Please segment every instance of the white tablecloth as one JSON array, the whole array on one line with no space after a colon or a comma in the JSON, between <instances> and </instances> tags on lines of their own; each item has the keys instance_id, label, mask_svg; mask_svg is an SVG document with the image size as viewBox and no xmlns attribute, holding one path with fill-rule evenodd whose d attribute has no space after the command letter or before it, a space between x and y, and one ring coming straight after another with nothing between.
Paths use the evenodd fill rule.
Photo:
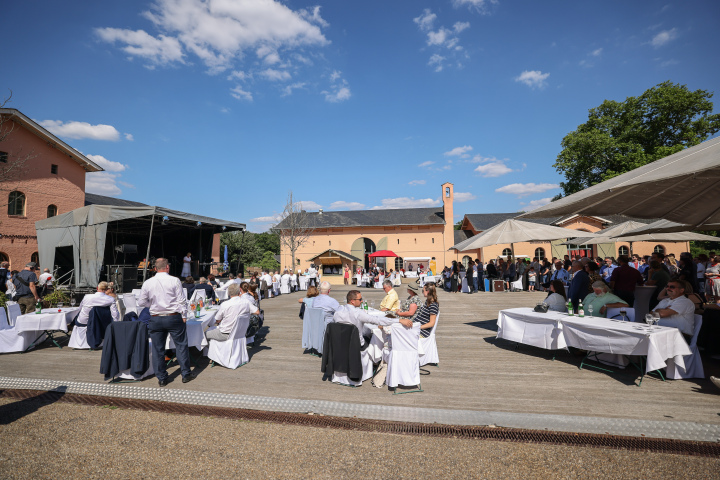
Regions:
<instances>
[{"instance_id":1,"label":"white tablecloth","mask_svg":"<svg viewBox=\"0 0 720 480\"><path fill-rule=\"evenodd\" d=\"M68 331L68 326L80 312L79 307L68 307L59 312L57 308L53 309L43 309L40 314L33 313L17 316L15 327L17 332L30 331L59 330L66 332Z\"/></svg>"},{"instance_id":2,"label":"white tablecloth","mask_svg":"<svg viewBox=\"0 0 720 480\"><path fill-rule=\"evenodd\" d=\"M217 289L215 292L218 299L218 301L226 300L228 298L228 294L227 289Z\"/></svg>"},{"instance_id":3,"label":"white tablecloth","mask_svg":"<svg viewBox=\"0 0 720 480\"><path fill-rule=\"evenodd\" d=\"M676 365L684 366L683 356L691 353L686 341L678 329L667 327L654 327L654 331L649 331L647 327L637 323L617 321L596 317L577 317L558 312L537 313L531 308L517 308L500 311L498 317L498 332L497 337L546 349L558 349L570 346L585 350L613 354L647 356L646 373L668 366L665 361L672 358Z\"/></svg>"},{"instance_id":4,"label":"white tablecloth","mask_svg":"<svg viewBox=\"0 0 720 480\"><path fill-rule=\"evenodd\" d=\"M497 338L500 338L524 344L552 350L566 348L566 345L562 330L562 319L569 318L566 314L550 311L544 314L534 312L532 308L523 307L504 310L500 311L497 322L498 328Z\"/></svg>"},{"instance_id":5,"label":"white tablecloth","mask_svg":"<svg viewBox=\"0 0 720 480\"><path fill-rule=\"evenodd\" d=\"M404 274L405 277L411 278L415 278L418 276L417 272L413 271L406 271Z\"/></svg>"},{"instance_id":6,"label":"white tablecloth","mask_svg":"<svg viewBox=\"0 0 720 480\"><path fill-rule=\"evenodd\" d=\"M195 347L201 350L206 344L204 334L205 329L213 323L219 307L215 307L209 310L202 309L201 313L201 317L197 319L189 317L186 323L187 338L189 347ZM166 349L172 349L176 348L171 336L168 335L166 343Z\"/></svg>"}]
</instances>

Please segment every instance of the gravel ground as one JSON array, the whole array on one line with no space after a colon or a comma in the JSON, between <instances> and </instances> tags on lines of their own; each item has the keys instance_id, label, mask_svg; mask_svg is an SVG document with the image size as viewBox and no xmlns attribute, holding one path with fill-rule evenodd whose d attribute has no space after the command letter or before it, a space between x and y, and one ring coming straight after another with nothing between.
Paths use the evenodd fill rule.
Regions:
<instances>
[{"instance_id":1,"label":"gravel ground","mask_svg":"<svg viewBox=\"0 0 720 480\"><path fill-rule=\"evenodd\" d=\"M720 459L603 449L368 433L118 409L114 408L59 404L43 404L36 400L0 399L0 478L284 478L363 478L367 479L408 478L489 478L616 479L623 478L660 480L684 478L701 479L720 478Z\"/></svg>"}]
</instances>

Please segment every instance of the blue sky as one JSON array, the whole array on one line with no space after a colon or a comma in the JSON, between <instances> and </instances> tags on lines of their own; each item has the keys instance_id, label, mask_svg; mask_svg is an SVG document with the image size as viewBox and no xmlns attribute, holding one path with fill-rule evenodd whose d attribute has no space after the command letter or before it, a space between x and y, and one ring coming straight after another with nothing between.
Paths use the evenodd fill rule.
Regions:
<instances>
[{"instance_id":1,"label":"blue sky","mask_svg":"<svg viewBox=\"0 0 720 480\"><path fill-rule=\"evenodd\" d=\"M482 0L396 1L275 1L269 0L29 1L6 3L2 9L4 40L0 89L14 92L11 104L105 167L107 171L88 175L88 191L246 223L251 231L264 231L282 210L289 190L308 209L331 210L439 206L442 182L451 181L456 186L455 221L467 213L516 211L544 204L558 192L560 177L552 167L564 136L586 120L588 110L606 99L624 100L666 80L719 93L720 1L623 1L589 2Z\"/></svg>"}]
</instances>

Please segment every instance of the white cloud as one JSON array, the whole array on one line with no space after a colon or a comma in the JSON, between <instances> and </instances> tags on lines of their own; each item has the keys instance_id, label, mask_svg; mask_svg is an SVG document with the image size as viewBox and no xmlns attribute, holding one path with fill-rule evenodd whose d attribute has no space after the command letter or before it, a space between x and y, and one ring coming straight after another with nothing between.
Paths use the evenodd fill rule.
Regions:
<instances>
[{"instance_id":1,"label":"white cloud","mask_svg":"<svg viewBox=\"0 0 720 480\"><path fill-rule=\"evenodd\" d=\"M326 90L322 92L325 96L326 101L333 103L341 102L347 100L351 97L351 92L348 86L348 82L341 77L342 72L337 71L333 71L330 76L330 82L334 84L330 86L330 90Z\"/></svg>"},{"instance_id":2,"label":"white cloud","mask_svg":"<svg viewBox=\"0 0 720 480\"><path fill-rule=\"evenodd\" d=\"M335 210L359 210L364 209L367 205L357 202L336 201L330 204L330 209Z\"/></svg>"},{"instance_id":3,"label":"white cloud","mask_svg":"<svg viewBox=\"0 0 720 480\"><path fill-rule=\"evenodd\" d=\"M372 207L372 210L387 209L412 208L417 208L432 207L441 205L442 203L440 199L433 199L429 198L423 199L416 199L413 197L398 197L400 198L382 199L382 205Z\"/></svg>"},{"instance_id":4,"label":"white cloud","mask_svg":"<svg viewBox=\"0 0 720 480\"><path fill-rule=\"evenodd\" d=\"M231 90L231 95L235 98L239 100L243 100L252 101L253 97L251 93L247 91L243 90L243 88L239 86L237 86L232 89Z\"/></svg>"},{"instance_id":5,"label":"white cloud","mask_svg":"<svg viewBox=\"0 0 720 480\"><path fill-rule=\"evenodd\" d=\"M535 209L548 204L552 202L552 197L549 197L540 199L536 200L533 200L528 203L524 209L526 211L534 210Z\"/></svg>"},{"instance_id":6,"label":"white cloud","mask_svg":"<svg viewBox=\"0 0 720 480\"><path fill-rule=\"evenodd\" d=\"M273 81L283 81L290 80L291 76L289 72L282 70L278 70L269 68L259 73L267 79Z\"/></svg>"},{"instance_id":7,"label":"white cloud","mask_svg":"<svg viewBox=\"0 0 720 480\"><path fill-rule=\"evenodd\" d=\"M488 6L492 4L492 5L496 5L500 2L497 0L453 0L453 4L457 7L466 6L480 14L489 14Z\"/></svg>"},{"instance_id":8,"label":"white cloud","mask_svg":"<svg viewBox=\"0 0 720 480\"><path fill-rule=\"evenodd\" d=\"M664 68L666 67L675 65L679 63L680 62L674 59L668 59L670 60L662 61L659 65L659 66Z\"/></svg>"},{"instance_id":9,"label":"white cloud","mask_svg":"<svg viewBox=\"0 0 720 480\"><path fill-rule=\"evenodd\" d=\"M121 194L121 189L116 185L116 180L119 175L106 172L90 172L86 174L85 192L111 196Z\"/></svg>"},{"instance_id":10,"label":"white cloud","mask_svg":"<svg viewBox=\"0 0 720 480\"><path fill-rule=\"evenodd\" d=\"M258 223L260 222L265 223L276 223L281 221L282 219L281 215L277 214L276 215L268 216L264 216L253 218L248 221Z\"/></svg>"},{"instance_id":11,"label":"white cloud","mask_svg":"<svg viewBox=\"0 0 720 480\"><path fill-rule=\"evenodd\" d=\"M520 82L532 88L538 88L543 89L547 84L545 80L551 75L548 73L543 73L537 70L529 71L525 70L519 76L515 78L515 82Z\"/></svg>"},{"instance_id":12,"label":"white cloud","mask_svg":"<svg viewBox=\"0 0 720 480\"><path fill-rule=\"evenodd\" d=\"M454 201L460 203L472 200L475 200L477 197L473 194L469 192L455 192L454 195Z\"/></svg>"},{"instance_id":13,"label":"white cloud","mask_svg":"<svg viewBox=\"0 0 720 480\"><path fill-rule=\"evenodd\" d=\"M195 54L212 71L222 71L229 67L234 60L242 58L246 51L256 50L262 47L270 47L275 51L282 49L296 49L311 46L323 46L329 44L320 28L328 25L321 17L318 9L294 11L279 1L269 0L238 1L170 0L155 0L150 11L143 12L143 16L154 24L158 30L165 33L156 38L141 30L136 31L113 28L99 28L95 31L104 41L125 43L123 50L132 56L143 58L152 64L181 63L186 52Z\"/></svg>"},{"instance_id":14,"label":"white cloud","mask_svg":"<svg viewBox=\"0 0 720 480\"><path fill-rule=\"evenodd\" d=\"M423 180L412 180L407 184L415 186L418 185L425 185L427 181Z\"/></svg>"},{"instance_id":15,"label":"white cloud","mask_svg":"<svg viewBox=\"0 0 720 480\"><path fill-rule=\"evenodd\" d=\"M98 165L106 171L113 172L121 172L126 170L127 166L119 162L111 161L100 155L86 155L86 157Z\"/></svg>"},{"instance_id":16,"label":"white cloud","mask_svg":"<svg viewBox=\"0 0 720 480\"><path fill-rule=\"evenodd\" d=\"M113 28L96 28L96 34L103 40L110 43L118 42L126 45L121 49L132 57L139 57L144 58L154 65L162 65L174 62L185 63L183 59L184 55L181 44L177 38L160 35L156 38L142 30L132 31L132 30Z\"/></svg>"},{"instance_id":17,"label":"white cloud","mask_svg":"<svg viewBox=\"0 0 720 480\"><path fill-rule=\"evenodd\" d=\"M128 188L132 188L132 189L136 188L134 185L123 181L118 180L117 183Z\"/></svg>"},{"instance_id":18,"label":"white cloud","mask_svg":"<svg viewBox=\"0 0 720 480\"><path fill-rule=\"evenodd\" d=\"M558 184L542 183L541 184L529 183L525 184L515 183L498 188L494 191L501 193L505 193L518 195L520 197L536 193L540 193L559 188Z\"/></svg>"},{"instance_id":19,"label":"white cloud","mask_svg":"<svg viewBox=\"0 0 720 480\"><path fill-rule=\"evenodd\" d=\"M600 56L603 50L603 48L598 48L590 53L590 55L595 56L595 57Z\"/></svg>"},{"instance_id":20,"label":"white cloud","mask_svg":"<svg viewBox=\"0 0 720 480\"><path fill-rule=\"evenodd\" d=\"M92 125L86 122L69 121L65 123L59 120L45 120L37 122L43 127L55 135L67 138L76 139L87 139L111 141L118 141L120 138L120 132L113 126L104 124Z\"/></svg>"},{"instance_id":21,"label":"white cloud","mask_svg":"<svg viewBox=\"0 0 720 480\"><path fill-rule=\"evenodd\" d=\"M427 167L434 164L436 162L431 161L427 161L418 165L418 167Z\"/></svg>"},{"instance_id":22,"label":"white cloud","mask_svg":"<svg viewBox=\"0 0 720 480\"><path fill-rule=\"evenodd\" d=\"M285 86L282 90L282 96L287 96L292 94L293 90L298 89L305 87L306 83L302 82L298 82L290 85Z\"/></svg>"},{"instance_id":23,"label":"white cloud","mask_svg":"<svg viewBox=\"0 0 720 480\"><path fill-rule=\"evenodd\" d=\"M498 177L514 171L508 167L504 162L500 161L495 161L481 165L473 170L478 173L483 177L487 178L491 178Z\"/></svg>"},{"instance_id":24,"label":"white cloud","mask_svg":"<svg viewBox=\"0 0 720 480\"><path fill-rule=\"evenodd\" d=\"M319 204L313 201L299 201L295 203L301 208L305 210L317 210L323 207Z\"/></svg>"},{"instance_id":25,"label":"white cloud","mask_svg":"<svg viewBox=\"0 0 720 480\"><path fill-rule=\"evenodd\" d=\"M243 71L237 70L239 71L233 71L227 78L227 80L231 81L236 79L243 80L247 80L251 78L251 76L245 72Z\"/></svg>"},{"instance_id":26,"label":"white cloud","mask_svg":"<svg viewBox=\"0 0 720 480\"><path fill-rule=\"evenodd\" d=\"M673 28L669 30L662 31L654 36L650 43L653 47L657 48L662 46L668 43L673 40L677 37L677 28Z\"/></svg>"},{"instance_id":27,"label":"white cloud","mask_svg":"<svg viewBox=\"0 0 720 480\"><path fill-rule=\"evenodd\" d=\"M463 51L463 47L459 45L459 39L458 34L470 27L470 22L456 22L451 29L441 26L436 30L434 28L434 23L437 17L431 10L426 8L421 15L413 19L420 31L426 34L426 45L436 50L431 56L428 62L429 66L434 67L435 73L444 70L446 57L437 52L444 52L452 57L462 56L463 58L467 58L467 54ZM457 61L456 66L462 67L461 62Z\"/></svg>"},{"instance_id":28,"label":"white cloud","mask_svg":"<svg viewBox=\"0 0 720 480\"><path fill-rule=\"evenodd\" d=\"M466 152L472 151L474 147L467 145L459 147L456 147L448 151L443 154L445 156L457 156L463 158L468 158L471 156Z\"/></svg>"},{"instance_id":29,"label":"white cloud","mask_svg":"<svg viewBox=\"0 0 720 480\"><path fill-rule=\"evenodd\" d=\"M134 138L132 134L128 133L124 133L126 140L130 141L134 141Z\"/></svg>"}]
</instances>

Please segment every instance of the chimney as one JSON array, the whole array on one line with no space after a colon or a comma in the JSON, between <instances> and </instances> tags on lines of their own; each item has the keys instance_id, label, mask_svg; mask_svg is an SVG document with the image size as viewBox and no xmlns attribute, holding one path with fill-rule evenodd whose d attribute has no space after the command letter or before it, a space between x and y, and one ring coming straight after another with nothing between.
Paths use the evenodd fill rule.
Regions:
<instances>
[{"instance_id":1,"label":"chimney","mask_svg":"<svg viewBox=\"0 0 720 480\"><path fill-rule=\"evenodd\" d=\"M323 213L323 209L319 209L319 214L322 215Z\"/></svg>"}]
</instances>

